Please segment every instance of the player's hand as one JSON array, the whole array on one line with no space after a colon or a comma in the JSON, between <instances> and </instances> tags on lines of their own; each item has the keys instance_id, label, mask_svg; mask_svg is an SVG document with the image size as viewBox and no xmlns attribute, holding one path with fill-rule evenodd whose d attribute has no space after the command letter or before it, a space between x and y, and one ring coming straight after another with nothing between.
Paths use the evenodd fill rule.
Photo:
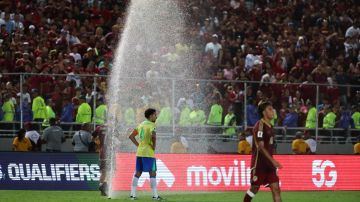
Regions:
<instances>
[{"instance_id":1,"label":"player's hand","mask_svg":"<svg viewBox=\"0 0 360 202\"><path fill-rule=\"evenodd\" d=\"M273 165L275 168L282 169L283 167L280 163L275 160L273 161Z\"/></svg>"}]
</instances>

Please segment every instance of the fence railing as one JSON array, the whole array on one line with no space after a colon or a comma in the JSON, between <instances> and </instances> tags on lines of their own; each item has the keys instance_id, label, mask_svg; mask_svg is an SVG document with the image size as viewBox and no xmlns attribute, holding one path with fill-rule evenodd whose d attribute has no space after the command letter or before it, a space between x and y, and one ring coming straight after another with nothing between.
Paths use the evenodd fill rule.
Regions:
<instances>
[{"instance_id":1,"label":"fence railing","mask_svg":"<svg viewBox=\"0 0 360 202\"><path fill-rule=\"evenodd\" d=\"M228 126L214 126L206 125L185 126L179 125L179 118L180 114L176 110L181 110L178 105L180 99L184 97L187 100L193 100L190 104L192 109L199 108L205 112L207 118L211 104L211 97L220 96L224 102L223 110L227 111L226 107L230 106L235 106L237 121L236 127L238 133L251 126L248 118L254 114L247 108L251 103L248 102L262 97L261 93L265 97L271 95L272 99L275 99L278 105L284 102L288 105L292 105L295 111L299 112L304 105L307 99L312 100L318 112L326 100L331 103L335 99L340 101L344 111L350 105L355 103L351 99L359 99L355 97L360 95L360 85L348 85L305 83L282 83L251 81L229 80L215 80L180 78L152 78L124 77L120 79L129 81L129 90L140 83L144 85L151 85L150 82L156 81L157 85L151 86L150 90L159 92L162 95L154 101L163 102L163 97L167 98L168 103L161 106L159 110L165 105L171 107L172 117L171 124L167 126L162 126L164 134L170 134L175 135L178 130L188 135L195 134L215 134L220 138ZM1 121L0 126L8 125L0 128L0 134L12 136L18 128L24 127L24 93L30 91L30 89L24 89L24 84L28 84L28 86L40 86L39 92L47 97L53 92L54 85L48 86L46 79L42 80L41 77L47 78L58 85L68 85L69 80L74 80L76 87L87 88L91 95L94 91L96 96L100 88L104 88L103 83L107 81L108 76L100 75L89 75L85 74L79 75L49 74L17 73L0 74L0 82L10 81L14 85L19 86L20 96L16 105L20 109L16 112L18 119L11 122ZM275 128L281 136L277 138L281 141L285 141L294 136L295 132L307 130L314 131L315 139L329 139L331 140L345 138L351 139L359 134L360 130L349 128L344 129L340 128L324 129L319 124L319 113L316 113L316 119L315 128L311 129L305 128L301 125L297 124L298 127L285 127L275 124ZM92 113L93 118L97 105L97 99L91 99ZM70 123L59 123L64 126L78 126L79 123L72 122ZM283 118L283 112L279 110L277 112L278 119ZM293 89L299 89L301 95L297 97ZM71 136L73 127L65 131ZM35 77L39 78L38 84L32 80ZM336 98L332 97L331 91L335 92ZM42 123L33 122L41 128ZM94 128L96 125L95 121L91 122ZM119 127L129 127L120 124ZM8 91L2 89L3 93ZM217 129L214 133L213 127ZM129 106L122 106L124 109ZM10 124L12 128L8 128Z\"/></svg>"},{"instance_id":2,"label":"fence railing","mask_svg":"<svg viewBox=\"0 0 360 202\"><path fill-rule=\"evenodd\" d=\"M210 126L204 125L202 126L190 126L186 127L182 126L176 126L176 134L187 137L188 139L193 140L205 138L207 139L229 141L239 141L239 136L244 130L244 126L236 126L237 134L229 136L223 132L227 129L232 127L226 126ZM346 130L342 128L334 128L332 129L319 129L319 134L316 139L320 143L353 143L357 141L356 139L360 130L356 129L350 129ZM310 130L304 127L273 127L276 132L276 141L280 143L289 143L296 137L296 132L301 131ZM9 129L0 129L0 137L8 138L12 138L16 136L16 131L20 129L20 122L1 122L1 124L11 124L13 128ZM81 127L81 124L73 122L71 123L58 123L63 130L67 138L72 138L73 134ZM157 130L158 137L163 138L169 138L173 137L172 126L160 126ZM38 131L41 135L44 129L42 122L30 122L32 125L37 125ZM135 125L122 125L121 127L127 128L130 134L130 130L136 127ZM313 129L314 132L317 129Z\"/></svg>"}]
</instances>

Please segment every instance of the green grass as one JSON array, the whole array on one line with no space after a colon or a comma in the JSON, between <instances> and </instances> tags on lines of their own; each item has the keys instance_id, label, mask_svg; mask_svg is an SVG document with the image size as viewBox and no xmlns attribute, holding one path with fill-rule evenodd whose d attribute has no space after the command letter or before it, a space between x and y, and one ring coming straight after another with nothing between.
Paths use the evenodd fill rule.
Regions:
<instances>
[{"instance_id":1,"label":"green grass","mask_svg":"<svg viewBox=\"0 0 360 202\"><path fill-rule=\"evenodd\" d=\"M15 191L0 190L0 202L38 202L42 201L51 202L70 202L74 201L79 202L108 201L129 201L127 192L122 192L117 195L118 199L114 199L110 200L99 195L99 192L93 191L25 191L21 190ZM283 202L356 202L360 201L360 192L350 191L325 191L321 192L282 192ZM188 192L178 193L166 192L161 195L169 202L241 202L244 194L244 192L210 192L206 193L202 192ZM271 202L272 200L270 192L261 192L254 198L253 202ZM153 200L149 200L151 196L147 191L146 193L139 193L139 202L151 201Z\"/></svg>"}]
</instances>

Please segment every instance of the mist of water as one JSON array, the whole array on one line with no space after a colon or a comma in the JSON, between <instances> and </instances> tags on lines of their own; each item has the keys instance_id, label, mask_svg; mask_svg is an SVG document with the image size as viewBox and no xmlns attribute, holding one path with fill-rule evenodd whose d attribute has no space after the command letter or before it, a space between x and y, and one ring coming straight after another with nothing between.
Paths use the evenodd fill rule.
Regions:
<instances>
[{"instance_id":1,"label":"mist of water","mask_svg":"<svg viewBox=\"0 0 360 202\"><path fill-rule=\"evenodd\" d=\"M111 165L108 171L110 197L114 197L111 186L112 178L115 166L115 156L116 152L121 152L132 143L127 138L133 127L126 125L124 114L126 109L133 108L133 109L140 108L164 106L175 106L175 100L187 93L195 85L188 82L181 82L181 78L192 78L191 66L193 62L193 57L191 51L191 47L183 33L185 32L185 17L183 13L179 8L177 1L169 0L133 0L129 6L125 27L123 32L116 52L115 59L111 75L107 97L108 112L107 133L106 143L107 149L107 159L111 160ZM178 79L175 88L173 78ZM137 119L136 124L141 120ZM161 143L158 147L162 147Z\"/></svg>"}]
</instances>

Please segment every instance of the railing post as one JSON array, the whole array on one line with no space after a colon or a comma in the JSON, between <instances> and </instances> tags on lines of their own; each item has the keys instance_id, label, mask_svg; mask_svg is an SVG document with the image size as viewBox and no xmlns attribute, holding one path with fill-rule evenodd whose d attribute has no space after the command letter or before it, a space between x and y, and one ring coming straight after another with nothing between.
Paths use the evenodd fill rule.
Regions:
<instances>
[{"instance_id":1,"label":"railing post","mask_svg":"<svg viewBox=\"0 0 360 202\"><path fill-rule=\"evenodd\" d=\"M19 102L20 106L20 128L23 128L23 78L24 80L23 74L20 74L20 104Z\"/></svg>"},{"instance_id":2,"label":"railing post","mask_svg":"<svg viewBox=\"0 0 360 202\"><path fill-rule=\"evenodd\" d=\"M95 118L96 114L95 115L96 108L97 91L96 93L97 84L96 82L97 82L96 76L93 76L93 94L94 92L93 101L92 117L93 126L93 130L95 130L96 126Z\"/></svg>"},{"instance_id":3,"label":"railing post","mask_svg":"<svg viewBox=\"0 0 360 202\"><path fill-rule=\"evenodd\" d=\"M316 118L315 122L316 121L315 136L316 136L315 138L317 141L318 137L318 131L319 133L318 128L319 130L318 121L318 113L319 97L319 85L316 85L316 105L315 103L316 111Z\"/></svg>"},{"instance_id":4,"label":"railing post","mask_svg":"<svg viewBox=\"0 0 360 202\"><path fill-rule=\"evenodd\" d=\"M175 136L175 79L172 79L172 128L173 136Z\"/></svg>"},{"instance_id":5,"label":"railing post","mask_svg":"<svg viewBox=\"0 0 360 202\"><path fill-rule=\"evenodd\" d=\"M247 128L247 109L246 111L247 107L247 84L245 81L244 86L244 130L248 129Z\"/></svg>"}]
</instances>

